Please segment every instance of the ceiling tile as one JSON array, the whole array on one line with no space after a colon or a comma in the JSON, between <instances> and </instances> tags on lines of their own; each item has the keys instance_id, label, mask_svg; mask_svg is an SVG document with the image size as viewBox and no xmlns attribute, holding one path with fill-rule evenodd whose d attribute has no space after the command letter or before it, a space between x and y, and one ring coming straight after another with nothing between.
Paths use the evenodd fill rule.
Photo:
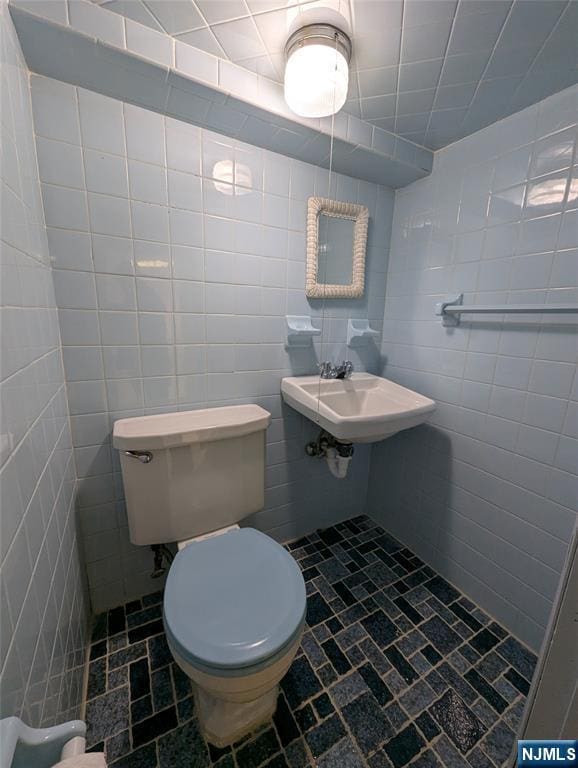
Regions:
<instances>
[{"instance_id":1,"label":"ceiling tile","mask_svg":"<svg viewBox=\"0 0 578 768\"><path fill-rule=\"evenodd\" d=\"M396 95L387 95L364 99L360 100L362 115L363 119L368 119L394 117L396 106Z\"/></svg>"},{"instance_id":2,"label":"ceiling tile","mask_svg":"<svg viewBox=\"0 0 578 768\"><path fill-rule=\"evenodd\" d=\"M406 0L404 8L403 19L403 23L404 27L418 26L447 20L451 21L455 13L457 4L457 0L415 0Z\"/></svg>"},{"instance_id":3,"label":"ceiling tile","mask_svg":"<svg viewBox=\"0 0 578 768\"><path fill-rule=\"evenodd\" d=\"M103 8L113 11L134 21L140 23L158 31L164 31L162 27L159 23L142 2L133 0L109 0L102 5Z\"/></svg>"},{"instance_id":4,"label":"ceiling tile","mask_svg":"<svg viewBox=\"0 0 578 768\"><path fill-rule=\"evenodd\" d=\"M354 0L352 4L352 24L354 36L363 35L375 30L391 28L400 28L402 24L402 11L403 5L402 0Z\"/></svg>"},{"instance_id":5,"label":"ceiling tile","mask_svg":"<svg viewBox=\"0 0 578 768\"><path fill-rule=\"evenodd\" d=\"M399 91L421 90L437 86L442 66L443 58L433 60L403 64L400 66L399 79Z\"/></svg>"},{"instance_id":6,"label":"ceiling tile","mask_svg":"<svg viewBox=\"0 0 578 768\"><path fill-rule=\"evenodd\" d=\"M168 34L176 34L205 26L205 23L198 11L192 0L188 0L184 2L181 0L144 0L144 3L147 8L154 16Z\"/></svg>"},{"instance_id":7,"label":"ceiling tile","mask_svg":"<svg viewBox=\"0 0 578 768\"><path fill-rule=\"evenodd\" d=\"M445 58L440 79L440 85L455 85L465 83L478 81L481 77L489 60L490 52L488 51L452 55Z\"/></svg>"},{"instance_id":8,"label":"ceiling tile","mask_svg":"<svg viewBox=\"0 0 578 768\"><path fill-rule=\"evenodd\" d=\"M535 0L531 2L516 0L509 16L504 26L500 41L502 45L513 47L519 45L521 33L525 42L539 46L543 44L564 10L567 4L566 0Z\"/></svg>"},{"instance_id":9,"label":"ceiling tile","mask_svg":"<svg viewBox=\"0 0 578 768\"><path fill-rule=\"evenodd\" d=\"M281 84L285 66L284 48L290 30L299 24L300 16L322 5L343 11L351 20L353 50L348 98L344 110L388 131L396 131L436 149L578 82L578 47L575 40L578 27L578 0L104 0L103 7L158 30L163 28L183 42L227 60Z\"/></svg>"},{"instance_id":10,"label":"ceiling tile","mask_svg":"<svg viewBox=\"0 0 578 768\"><path fill-rule=\"evenodd\" d=\"M256 56L264 55L266 52L252 17L213 25L211 28L228 57L233 61Z\"/></svg>"},{"instance_id":11,"label":"ceiling tile","mask_svg":"<svg viewBox=\"0 0 578 768\"><path fill-rule=\"evenodd\" d=\"M434 109L450 109L462 107L468 107L476 90L476 83L445 86L439 88L436 95L434 105Z\"/></svg>"},{"instance_id":12,"label":"ceiling tile","mask_svg":"<svg viewBox=\"0 0 578 768\"><path fill-rule=\"evenodd\" d=\"M197 6L208 24L212 24L248 16L250 12L244 0L195 0Z\"/></svg>"},{"instance_id":13,"label":"ceiling tile","mask_svg":"<svg viewBox=\"0 0 578 768\"><path fill-rule=\"evenodd\" d=\"M406 63L444 57L451 28L451 19L436 23L403 29L401 55L401 63Z\"/></svg>"},{"instance_id":14,"label":"ceiling tile","mask_svg":"<svg viewBox=\"0 0 578 768\"><path fill-rule=\"evenodd\" d=\"M364 70L357 72L359 82L360 94L363 97L368 97L391 94L395 93L397 88L398 67L392 67Z\"/></svg>"},{"instance_id":15,"label":"ceiling tile","mask_svg":"<svg viewBox=\"0 0 578 768\"><path fill-rule=\"evenodd\" d=\"M211 54L222 57L226 55L223 49L218 42L215 36L209 27L189 32L176 36L180 40L192 46L197 47Z\"/></svg>"},{"instance_id":16,"label":"ceiling tile","mask_svg":"<svg viewBox=\"0 0 578 768\"><path fill-rule=\"evenodd\" d=\"M435 89L428 89L426 90L414 91L403 93L398 93L397 100L397 115L407 115L420 113L431 109L435 95Z\"/></svg>"},{"instance_id":17,"label":"ceiling tile","mask_svg":"<svg viewBox=\"0 0 578 768\"><path fill-rule=\"evenodd\" d=\"M503 22L502 13L473 14L457 17L454 26L448 49L448 55L463 53L470 53L474 51L491 51L497 41Z\"/></svg>"}]
</instances>

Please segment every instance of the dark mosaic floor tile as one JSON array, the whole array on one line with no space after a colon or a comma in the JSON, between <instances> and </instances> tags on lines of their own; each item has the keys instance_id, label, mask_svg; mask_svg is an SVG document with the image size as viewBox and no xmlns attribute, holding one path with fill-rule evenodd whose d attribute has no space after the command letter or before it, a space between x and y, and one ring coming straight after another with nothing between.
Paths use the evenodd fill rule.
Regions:
<instances>
[{"instance_id":1,"label":"dark mosaic floor tile","mask_svg":"<svg viewBox=\"0 0 578 768\"><path fill-rule=\"evenodd\" d=\"M397 731L401 730L401 726L408 721L408 717L404 710L395 702L393 702L387 706L384 711L387 716L389 721Z\"/></svg>"},{"instance_id":2,"label":"dark mosaic floor tile","mask_svg":"<svg viewBox=\"0 0 578 768\"><path fill-rule=\"evenodd\" d=\"M410 764L411 768L441 768L442 764L439 758L435 753L430 750L427 750L420 755L413 761Z\"/></svg>"},{"instance_id":3,"label":"dark mosaic floor tile","mask_svg":"<svg viewBox=\"0 0 578 768\"><path fill-rule=\"evenodd\" d=\"M398 635L399 631L395 624L385 615L383 611L379 610L362 619L361 622L365 630L375 643L381 648L383 648L391 643Z\"/></svg>"},{"instance_id":4,"label":"dark mosaic floor tile","mask_svg":"<svg viewBox=\"0 0 578 768\"><path fill-rule=\"evenodd\" d=\"M446 768L470 768L469 764L452 743L447 736L443 735L434 743L434 749L441 759Z\"/></svg>"},{"instance_id":5,"label":"dark mosaic floor tile","mask_svg":"<svg viewBox=\"0 0 578 768\"><path fill-rule=\"evenodd\" d=\"M353 672L332 685L329 690L330 696L339 708L341 708L362 694L368 692L368 688L362 677L357 672Z\"/></svg>"},{"instance_id":6,"label":"dark mosaic floor tile","mask_svg":"<svg viewBox=\"0 0 578 768\"><path fill-rule=\"evenodd\" d=\"M426 740L427 741L433 740L440 732L440 728L428 712L422 712L415 720L416 724Z\"/></svg>"},{"instance_id":7,"label":"dark mosaic floor tile","mask_svg":"<svg viewBox=\"0 0 578 768\"><path fill-rule=\"evenodd\" d=\"M270 728L256 738L248 742L237 751L236 760L240 768L256 768L275 755L280 749L280 745L274 730Z\"/></svg>"},{"instance_id":8,"label":"dark mosaic floor tile","mask_svg":"<svg viewBox=\"0 0 578 768\"><path fill-rule=\"evenodd\" d=\"M321 691L321 685L309 662L306 658L302 657L295 660L281 683L289 704L292 708L296 708L303 702L312 697Z\"/></svg>"},{"instance_id":9,"label":"dark mosaic floor tile","mask_svg":"<svg viewBox=\"0 0 578 768\"><path fill-rule=\"evenodd\" d=\"M315 758L319 757L329 749L346 735L345 729L340 719L337 715L333 715L318 726L310 731L306 735L306 740L312 753Z\"/></svg>"},{"instance_id":10,"label":"dark mosaic floor tile","mask_svg":"<svg viewBox=\"0 0 578 768\"><path fill-rule=\"evenodd\" d=\"M162 619L160 619L144 624L129 630L128 635L129 643L133 644L146 639L152 636L161 634L164 630Z\"/></svg>"},{"instance_id":11,"label":"dark mosaic floor tile","mask_svg":"<svg viewBox=\"0 0 578 768\"><path fill-rule=\"evenodd\" d=\"M153 708L151 696L147 695L131 703L131 719L133 723L139 722L149 717L153 714Z\"/></svg>"},{"instance_id":12,"label":"dark mosaic floor tile","mask_svg":"<svg viewBox=\"0 0 578 768\"><path fill-rule=\"evenodd\" d=\"M142 605L145 607L151 606L162 602L163 598L164 591L160 590L145 596L142 599Z\"/></svg>"},{"instance_id":13,"label":"dark mosaic floor tile","mask_svg":"<svg viewBox=\"0 0 578 768\"><path fill-rule=\"evenodd\" d=\"M342 714L362 754L366 756L375 750L389 738L393 735L393 730L382 709L371 693L367 692L342 708Z\"/></svg>"},{"instance_id":14,"label":"dark mosaic floor tile","mask_svg":"<svg viewBox=\"0 0 578 768\"><path fill-rule=\"evenodd\" d=\"M142 601L139 599L128 602L125 606L125 613L127 616L138 611L142 610Z\"/></svg>"},{"instance_id":15,"label":"dark mosaic floor tile","mask_svg":"<svg viewBox=\"0 0 578 768\"><path fill-rule=\"evenodd\" d=\"M512 637L507 637L495 650L513 667L528 680L532 679L536 662L536 656L516 640Z\"/></svg>"},{"instance_id":16,"label":"dark mosaic floor tile","mask_svg":"<svg viewBox=\"0 0 578 768\"><path fill-rule=\"evenodd\" d=\"M180 668L177 664L173 663L171 666L171 674L172 676L176 699L179 700L190 695L192 691L192 686L191 681L185 673Z\"/></svg>"},{"instance_id":17,"label":"dark mosaic floor tile","mask_svg":"<svg viewBox=\"0 0 578 768\"><path fill-rule=\"evenodd\" d=\"M273 720L282 746L285 747L300 737L300 731L290 710L284 697L285 696L279 695L277 707Z\"/></svg>"},{"instance_id":18,"label":"dark mosaic floor tile","mask_svg":"<svg viewBox=\"0 0 578 768\"><path fill-rule=\"evenodd\" d=\"M190 767L201 768L210 765L208 750L194 722L190 722L162 736L158 739L159 768L192 768Z\"/></svg>"},{"instance_id":19,"label":"dark mosaic floor tile","mask_svg":"<svg viewBox=\"0 0 578 768\"><path fill-rule=\"evenodd\" d=\"M480 655L470 645L464 645L458 648L458 652L471 664L473 664L480 659Z\"/></svg>"},{"instance_id":20,"label":"dark mosaic floor tile","mask_svg":"<svg viewBox=\"0 0 578 768\"><path fill-rule=\"evenodd\" d=\"M132 736L133 744L136 748L176 728L177 726L177 719L175 707L170 707L132 726Z\"/></svg>"},{"instance_id":21,"label":"dark mosaic floor tile","mask_svg":"<svg viewBox=\"0 0 578 768\"><path fill-rule=\"evenodd\" d=\"M87 690L87 699L91 699L104 693L106 689L106 658L99 658L89 663Z\"/></svg>"},{"instance_id":22,"label":"dark mosaic floor tile","mask_svg":"<svg viewBox=\"0 0 578 768\"><path fill-rule=\"evenodd\" d=\"M507 708L507 702L487 681L482 678L476 670L472 669L465 674L465 678L475 690L477 690L480 694L497 712L501 713Z\"/></svg>"},{"instance_id":23,"label":"dark mosaic floor tile","mask_svg":"<svg viewBox=\"0 0 578 768\"><path fill-rule=\"evenodd\" d=\"M430 643L421 649L421 652L430 663L433 666L439 662L442 658L441 654L436 651L434 647Z\"/></svg>"},{"instance_id":24,"label":"dark mosaic floor tile","mask_svg":"<svg viewBox=\"0 0 578 768\"><path fill-rule=\"evenodd\" d=\"M340 581L350 574L345 566L336 558L331 557L318 565L318 569L323 575L326 580L331 584L333 584Z\"/></svg>"},{"instance_id":25,"label":"dark mosaic floor tile","mask_svg":"<svg viewBox=\"0 0 578 768\"><path fill-rule=\"evenodd\" d=\"M461 595L453 586L440 576L436 576L429 580L425 585L429 591L433 594L443 603L447 605L458 599Z\"/></svg>"},{"instance_id":26,"label":"dark mosaic floor tile","mask_svg":"<svg viewBox=\"0 0 578 768\"><path fill-rule=\"evenodd\" d=\"M124 648L128 645L128 638L126 632L123 632L116 635L112 636L108 638L108 650L109 654L117 651Z\"/></svg>"},{"instance_id":27,"label":"dark mosaic floor tile","mask_svg":"<svg viewBox=\"0 0 578 768\"><path fill-rule=\"evenodd\" d=\"M426 645L426 640L418 630L414 630L396 642L396 647L407 657L409 656L422 647Z\"/></svg>"},{"instance_id":28,"label":"dark mosaic floor tile","mask_svg":"<svg viewBox=\"0 0 578 768\"><path fill-rule=\"evenodd\" d=\"M89 657L91 661L106 655L107 651L107 644L106 639L98 642L91 645L90 649L90 653Z\"/></svg>"},{"instance_id":29,"label":"dark mosaic floor tile","mask_svg":"<svg viewBox=\"0 0 578 768\"><path fill-rule=\"evenodd\" d=\"M504 677L521 693L526 697L528 693L530 688L529 682L516 671L512 667L504 673Z\"/></svg>"},{"instance_id":30,"label":"dark mosaic floor tile","mask_svg":"<svg viewBox=\"0 0 578 768\"><path fill-rule=\"evenodd\" d=\"M458 618L462 621L474 631L481 630L482 626L473 615L457 602L456 602L449 605L448 607L455 615Z\"/></svg>"},{"instance_id":31,"label":"dark mosaic floor tile","mask_svg":"<svg viewBox=\"0 0 578 768\"><path fill-rule=\"evenodd\" d=\"M365 639L367 635L361 624L355 623L337 634L335 639L340 648L344 650L357 643Z\"/></svg>"},{"instance_id":32,"label":"dark mosaic floor tile","mask_svg":"<svg viewBox=\"0 0 578 768\"><path fill-rule=\"evenodd\" d=\"M109 763L122 757L131 752L130 734L128 729L108 739L106 743L105 750L106 759Z\"/></svg>"},{"instance_id":33,"label":"dark mosaic floor tile","mask_svg":"<svg viewBox=\"0 0 578 768\"><path fill-rule=\"evenodd\" d=\"M416 625L420 623L423 619L420 613L403 597L399 597L394 600L394 602L413 624Z\"/></svg>"},{"instance_id":34,"label":"dark mosaic floor tile","mask_svg":"<svg viewBox=\"0 0 578 768\"><path fill-rule=\"evenodd\" d=\"M390 647L385 650L385 655L406 683L410 684L415 681L418 677L417 673L411 665L400 652L396 647Z\"/></svg>"},{"instance_id":35,"label":"dark mosaic floor tile","mask_svg":"<svg viewBox=\"0 0 578 768\"><path fill-rule=\"evenodd\" d=\"M323 643L321 647L330 661L338 675L342 675L347 673L351 669L351 665L349 661L333 639L329 639Z\"/></svg>"},{"instance_id":36,"label":"dark mosaic floor tile","mask_svg":"<svg viewBox=\"0 0 578 768\"><path fill-rule=\"evenodd\" d=\"M183 723L187 721L193 717L194 711L194 700L192 696L191 696L181 700L177 704L177 711L179 723Z\"/></svg>"},{"instance_id":37,"label":"dark mosaic floor tile","mask_svg":"<svg viewBox=\"0 0 578 768\"><path fill-rule=\"evenodd\" d=\"M329 631L334 635L338 633L343 629L343 625L337 617L333 617L326 622L326 625Z\"/></svg>"},{"instance_id":38,"label":"dark mosaic floor tile","mask_svg":"<svg viewBox=\"0 0 578 768\"><path fill-rule=\"evenodd\" d=\"M128 629L131 629L159 618L162 616L162 605L158 604L137 612L127 615L127 625Z\"/></svg>"},{"instance_id":39,"label":"dark mosaic floor tile","mask_svg":"<svg viewBox=\"0 0 578 768\"><path fill-rule=\"evenodd\" d=\"M500 626L497 622L493 621L488 625L488 629L494 633L501 641L508 635L504 628Z\"/></svg>"},{"instance_id":40,"label":"dark mosaic floor tile","mask_svg":"<svg viewBox=\"0 0 578 768\"><path fill-rule=\"evenodd\" d=\"M146 655L146 647L145 643L137 643L137 644L129 646L108 656L108 664L109 670L113 670L124 665L134 661Z\"/></svg>"},{"instance_id":41,"label":"dark mosaic floor tile","mask_svg":"<svg viewBox=\"0 0 578 768\"><path fill-rule=\"evenodd\" d=\"M437 701L430 708L430 712L458 749L465 755L479 740L485 731L481 723L464 702L451 688Z\"/></svg>"},{"instance_id":42,"label":"dark mosaic floor tile","mask_svg":"<svg viewBox=\"0 0 578 768\"><path fill-rule=\"evenodd\" d=\"M418 680L410 689L400 696L400 703L411 717L420 713L434 701L436 694L424 680Z\"/></svg>"},{"instance_id":43,"label":"dark mosaic floor tile","mask_svg":"<svg viewBox=\"0 0 578 768\"><path fill-rule=\"evenodd\" d=\"M110 764L110 768L157 768L158 765L156 744L153 743L136 750L129 754Z\"/></svg>"},{"instance_id":44,"label":"dark mosaic floor tile","mask_svg":"<svg viewBox=\"0 0 578 768\"><path fill-rule=\"evenodd\" d=\"M437 669L443 678L464 700L468 704L472 704L477 698L479 691L468 684L462 675L457 672L453 667L446 662L443 662Z\"/></svg>"},{"instance_id":45,"label":"dark mosaic floor tile","mask_svg":"<svg viewBox=\"0 0 578 768\"><path fill-rule=\"evenodd\" d=\"M319 593L315 593L307 598L307 624L312 627L325 621L333 616L333 612L323 597Z\"/></svg>"},{"instance_id":46,"label":"dark mosaic floor tile","mask_svg":"<svg viewBox=\"0 0 578 768\"><path fill-rule=\"evenodd\" d=\"M467 758L469 764L474 768L495 768L494 764L491 761L482 751L479 747L477 747L471 751Z\"/></svg>"},{"instance_id":47,"label":"dark mosaic floor tile","mask_svg":"<svg viewBox=\"0 0 578 768\"><path fill-rule=\"evenodd\" d=\"M317 533L319 537L324 544L329 547L342 541L343 537L334 527L323 530L318 530Z\"/></svg>"},{"instance_id":48,"label":"dark mosaic floor tile","mask_svg":"<svg viewBox=\"0 0 578 768\"><path fill-rule=\"evenodd\" d=\"M283 754L279 754L270 760L263 764L263 768L289 768L288 764Z\"/></svg>"},{"instance_id":49,"label":"dark mosaic floor tile","mask_svg":"<svg viewBox=\"0 0 578 768\"><path fill-rule=\"evenodd\" d=\"M317 670L319 678L323 686L328 687L338 678L331 664L329 662Z\"/></svg>"},{"instance_id":50,"label":"dark mosaic floor tile","mask_svg":"<svg viewBox=\"0 0 578 768\"><path fill-rule=\"evenodd\" d=\"M346 655L352 666L356 667L360 664L365 661L365 656L361 650L358 645L357 645L350 648L346 651Z\"/></svg>"},{"instance_id":51,"label":"dark mosaic floor tile","mask_svg":"<svg viewBox=\"0 0 578 768\"><path fill-rule=\"evenodd\" d=\"M482 655L488 653L499 641L497 637L488 629L484 628L470 639L469 644Z\"/></svg>"},{"instance_id":52,"label":"dark mosaic floor tile","mask_svg":"<svg viewBox=\"0 0 578 768\"><path fill-rule=\"evenodd\" d=\"M108 611L108 635L114 635L125 630L126 626L126 623L124 606L120 606L120 607L112 609Z\"/></svg>"},{"instance_id":53,"label":"dark mosaic floor tile","mask_svg":"<svg viewBox=\"0 0 578 768\"><path fill-rule=\"evenodd\" d=\"M421 750L425 745L424 741L413 724L408 726L386 744L384 748L387 755L395 768L400 768L410 762Z\"/></svg>"},{"instance_id":54,"label":"dark mosaic floor tile","mask_svg":"<svg viewBox=\"0 0 578 768\"><path fill-rule=\"evenodd\" d=\"M165 709L169 706L174 703L174 699L171 675L169 665L159 670L154 671L151 676L151 685L153 704L155 712Z\"/></svg>"},{"instance_id":55,"label":"dark mosaic floor tile","mask_svg":"<svg viewBox=\"0 0 578 768\"><path fill-rule=\"evenodd\" d=\"M433 670L426 676L426 680L432 689L439 695L445 691L449 686L448 682L444 679L438 671Z\"/></svg>"},{"instance_id":56,"label":"dark mosaic floor tile","mask_svg":"<svg viewBox=\"0 0 578 768\"><path fill-rule=\"evenodd\" d=\"M322 719L333 713L335 709L329 697L325 692L312 701L312 704L319 718Z\"/></svg>"},{"instance_id":57,"label":"dark mosaic floor tile","mask_svg":"<svg viewBox=\"0 0 578 768\"><path fill-rule=\"evenodd\" d=\"M507 662L500 656L493 652L488 654L478 662L475 666L478 672L490 682L496 680L499 676L508 666Z\"/></svg>"},{"instance_id":58,"label":"dark mosaic floor tile","mask_svg":"<svg viewBox=\"0 0 578 768\"><path fill-rule=\"evenodd\" d=\"M300 732L304 734L317 724L317 719L315 713L311 704L306 704L294 712L295 718L300 730Z\"/></svg>"},{"instance_id":59,"label":"dark mosaic floor tile","mask_svg":"<svg viewBox=\"0 0 578 768\"><path fill-rule=\"evenodd\" d=\"M495 681L493 685L496 690L508 703L512 703L519 695L520 692L513 686L512 686L504 676Z\"/></svg>"},{"instance_id":60,"label":"dark mosaic floor tile","mask_svg":"<svg viewBox=\"0 0 578 768\"><path fill-rule=\"evenodd\" d=\"M429 640L436 649L444 655L449 653L459 646L463 640L438 616L434 616L420 626L420 630Z\"/></svg>"},{"instance_id":61,"label":"dark mosaic floor tile","mask_svg":"<svg viewBox=\"0 0 578 768\"><path fill-rule=\"evenodd\" d=\"M150 692L150 680L148 664L148 659L144 656L143 658L130 664L129 669L130 692L131 700L135 700L144 696Z\"/></svg>"},{"instance_id":62,"label":"dark mosaic floor tile","mask_svg":"<svg viewBox=\"0 0 578 768\"><path fill-rule=\"evenodd\" d=\"M151 671L160 668L173 661L172 655L169 648L164 634L149 638L147 642Z\"/></svg>"},{"instance_id":63,"label":"dark mosaic floor tile","mask_svg":"<svg viewBox=\"0 0 578 768\"><path fill-rule=\"evenodd\" d=\"M361 677L379 704L383 706L392 700L393 696L387 686L380 677L371 663L368 662L359 667L358 672Z\"/></svg>"},{"instance_id":64,"label":"dark mosaic floor tile","mask_svg":"<svg viewBox=\"0 0 578 768\"><path fill-rule=\"evenodd\" d=\"M125 666L117 668L113 670L109 670L107 677L107 690L111 691L115 688L128 684L128 666Z\"/></svg>"},{"instance_id":65,"label":"dark mosaic floor tile","mask_svg":"<svg viewBox=\"0 0 578 768\"><path fill-rule=\"evenodd\" d=\"M366 764L362 757L351 740L348 738L341 740L330 749L317 763L318 768L365 768Z\"/></svg>"},{"instance_id":66,"label":"dark mosaic floor tile","mask_svg":"<svg viewBox=\"0 0 578 768\"><path fill-rule=\"evenodd\" d=\"M88 746L106 739L128 728L129 722L129 694L128 687L123 687L90 700L86 703L87 741Z\"/></svg>"},{"instance_id":67,"label":"dark mosaic floor tile","mask_svg":"<svg viewBox=\"0 0 578 768\"><path fill-rule=\"evenodd\" d=\"M482 748L490 758L496 765L501 765L510 755L515 739L515 735L506 724L500 721L495 726L482 741Z\"/></svg>"},{"instance_id":68,"label":"dark mosaic floor tile","mask_svg":"<svg viewBox=\"0 0 578 768\"><path fill-rule=\"evenodd\" d=\"M480 698L471 706L473 712L487 728L492 728L499 718L498 714L484 699Z\"/></svg>"},{"instance_id":69,"label":"dark mosaic floor tile","mask_svg":"<svg viewBox=\"0 0 578 768\"><path fill-rule=\"evenodd\" d=\"M209 757L211 761L216 762L226 755L231 753L231 747L227 746L222 748L217 747L211 744L208 744Z\"/></svg>"},{"instance_id":70,"label":"dark mosaic floor tile","mask_svg":"<svg viewBox=\"0 0 578 768\"><path fill-rule=\"evenodd\" d=\"M285 750L285 754L288 762L291 768L307 768L310 764L309 760L310 760L304 738L291 743Z\"/></svg>"}]
</instances>

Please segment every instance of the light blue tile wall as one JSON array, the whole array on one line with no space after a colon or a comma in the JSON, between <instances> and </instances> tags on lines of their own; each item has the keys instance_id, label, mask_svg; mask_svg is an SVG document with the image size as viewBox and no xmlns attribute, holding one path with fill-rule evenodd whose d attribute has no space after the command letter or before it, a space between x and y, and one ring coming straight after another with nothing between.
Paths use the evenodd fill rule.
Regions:
<instances>
[{"instance_id":1,"label":"light blue tile wall","mask_svg":"<svg viewBox=\"0 0 578 768\"><path fill-rule=\"evenodd\" d=\"M355 352L345 347L347 317L368 318L378 330L382 325L393 196L392 190L344 176L329 177L323 170L55 80L33 75L32 90L42 188L59 313L79 485L79 501L93 607L100 609L152 590L150 551L129 544L118 458L110 443L111 424L119 417L253 401L270 410L274 420L268 431L266 508L249 521L281 541L361 512L365 505L369 448L360 447L347 481L334 480L322 462L304 457L304 445L314 435L312 425L280 402L280 378L285 375L315 372L318 359L350 357L359 369L377 370L380 363L379 344ZM363 300L327 302L322 341L315 349L286 350L285 314L311 314L321 326L322 302L308 302L304 294L306 199L313 193L369 206L368 288Z\"/></svg>"},{"instance_id":2,"label":"light blue tile wall","mask_svg":"<svg viewBox=\"0 0 578 768\"><path fill-rule=\"evenodd\" d=\"M57 315L39 184L27 70L4 2L0 2L1 66L1 204L2 231L0 265L1 306L0 459L1 520L0 541L0 717L20 715L32 726L47 725L80 715L87 611L77 544L73 499L75 480Z\"/></svg>"},{"instance_id":3,"label":"light blue tile wall","mask_svg":"<svg viewBox=\"0 0 578 768\"><path fill-rule=\"evenodd\" d=\"M436 153L432 176L397 192L396 198L384 320L383 347L386 376L436 399L438 407L430 425L401 434L373 448L368 511L391 531L533 647L538 648L550 610L578 506L578 341L576 316L523 316L466 318L458 328L444 328L433 314L435 302L452 293L464 292L464 303L549 303L578 301L578 168L576 156L578 88L571 88Z\"/></svg>"}]
</instances>

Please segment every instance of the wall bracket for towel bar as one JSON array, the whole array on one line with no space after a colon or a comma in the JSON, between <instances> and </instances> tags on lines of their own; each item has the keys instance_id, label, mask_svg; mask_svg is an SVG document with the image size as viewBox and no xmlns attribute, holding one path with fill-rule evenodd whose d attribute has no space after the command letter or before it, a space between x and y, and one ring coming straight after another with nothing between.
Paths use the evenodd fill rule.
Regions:
<instances>
[{"instance_id":1,"label":"wall bracket for towel bar","mask_svg":"<svg viewBox=\"0 0 578 768\"><path fill-rule=\"evenodd\" d=\"M578 303L541 305L537 304L509 305L463 305L463 294L458 294L436 304L435 314L442 317L442 325L448 327L454 327L459 325L462 314L561 314L578 313Z\"/></svg>"}]
</instances>

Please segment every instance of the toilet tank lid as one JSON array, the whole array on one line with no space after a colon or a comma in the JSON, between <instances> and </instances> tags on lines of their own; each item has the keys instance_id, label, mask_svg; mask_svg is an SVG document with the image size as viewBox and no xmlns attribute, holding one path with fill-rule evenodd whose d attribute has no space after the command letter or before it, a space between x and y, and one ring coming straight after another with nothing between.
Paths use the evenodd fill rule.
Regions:
<instances>
[{"instance_id":1,"label":"toilet tank lid","mask_svg":"<svg viewBox=\"0 0 578 768\"><path fill-rule=\"evenodd\" d=\"M128 418L115 421L113 431L113 444L115 448L125 450L148 450L175 447L182 445L220 440L244 436L267 428L271 420L271 414L260 406L251 404L175 412Z\"/></svg>"}]
</instances>

